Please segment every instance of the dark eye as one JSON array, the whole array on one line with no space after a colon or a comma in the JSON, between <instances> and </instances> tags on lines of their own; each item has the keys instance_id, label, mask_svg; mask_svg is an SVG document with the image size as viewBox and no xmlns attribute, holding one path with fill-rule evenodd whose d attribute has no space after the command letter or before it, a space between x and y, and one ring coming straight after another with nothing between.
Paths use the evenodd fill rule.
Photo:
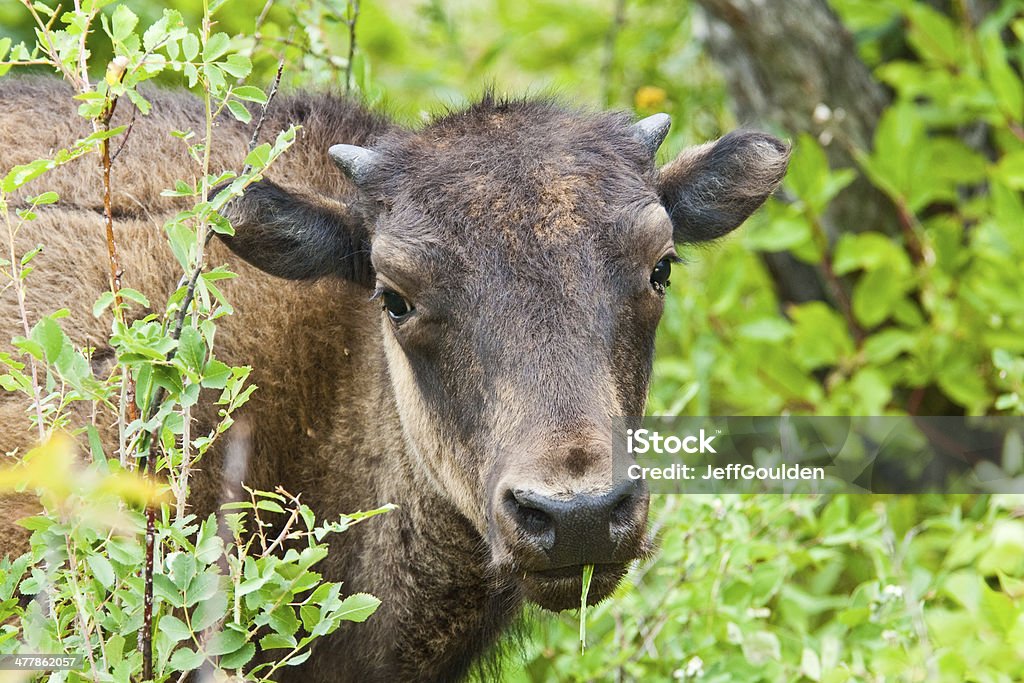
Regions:
<instances>
[{"instance_id":1,"label":"dark eye","mask_svg":"<svg viewBox=\"0 0 1024 683\"><path fill-rule=\"evenodd\" d=\"M654 290L662 295L670 284L669 278L671 274L672 260L667 257L660 260L656 265L651 274L650 279L651 284Z\"/></svg>"},{"instance_id":2,"label":"dark eye","mask_svg":"<svg viewBox=\"0 0 1024 683\"><path fill-rule=\"evenodd\" d=\"M406 299L396 292L384 289L379 289L375 294L375 298L379 296L382 302L382 307L394 322L401 322L405 319L413 312L414 308Z\"/></svg>"}]
</instances>

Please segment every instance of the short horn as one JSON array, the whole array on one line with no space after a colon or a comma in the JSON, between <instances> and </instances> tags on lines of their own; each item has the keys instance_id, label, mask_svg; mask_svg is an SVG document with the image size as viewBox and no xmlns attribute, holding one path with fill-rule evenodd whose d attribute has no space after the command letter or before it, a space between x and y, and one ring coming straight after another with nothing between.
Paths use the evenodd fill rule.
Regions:
<instances>
[{"instance_id":1,"label":"short horn","mask_svg":"<svg viewBox=\"0 0 1024 683\"><path fill-rule=\"evenodd\" d=\"M637 140L643 144L652 156L654 156L668 133L671 123L671 118L666 113L658 113L645 118L634 124L634 134Z\"/></svg>"},{"instance_id":2,"label":"short horn","mask_svg":"<svg viewBox=\"0 0 1024 683\"><path fill-rule=\"evenodd\" d=\"M378 159L378 153L363 147L345 144L338 144L330 147L328 151L330 157L351 180L358 185L366 179Z\"/></svg>"}]
</instances>

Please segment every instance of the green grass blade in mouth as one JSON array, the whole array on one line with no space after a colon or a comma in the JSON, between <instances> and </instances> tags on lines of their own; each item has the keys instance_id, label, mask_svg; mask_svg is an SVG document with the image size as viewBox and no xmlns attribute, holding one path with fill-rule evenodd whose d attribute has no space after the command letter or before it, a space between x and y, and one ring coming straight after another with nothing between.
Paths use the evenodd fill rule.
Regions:
<instances>
[{"instance_id":1,"label":"green grass blade in mouth","mask_svg":"<svg viewBox=\"0 0 1024 683\"><path fill-rule=\"evenodd\" d=\"M585 651L586 641L586 622L587 600L595 565L589 564L583 567L581 597L580 624L580 629L579 633L581 648L581 653Z\"/></svg>"}]
</instances>

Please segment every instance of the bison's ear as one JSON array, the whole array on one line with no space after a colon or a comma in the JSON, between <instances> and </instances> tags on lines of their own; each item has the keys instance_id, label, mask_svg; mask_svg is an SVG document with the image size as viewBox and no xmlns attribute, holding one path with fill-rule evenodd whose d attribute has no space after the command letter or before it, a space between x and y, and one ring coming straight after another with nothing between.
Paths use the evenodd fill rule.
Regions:
<instances>
[{"instance_id":1,"label":"bison's ear","mask_svg":"<svg viewBox=\"0 0 1024 683\"><path fill-rule=\"evenodd\" d=\"M266 179L249 187L242 196L231 201L224 212L234 227L235 235L223 238L230 249L250 264L272 275L294 280L336 276L371 287L374 279L370 257L370 235L364 220L360 214L344 204L324 198L307 196L291 192Z\"/></svg>"},{"instance_id":2,"label":"bison's ear","mask_svg":"<svg viewBox=\"0 0 1024 683\"><path fill-rule=\"evenodd\" d=\"M712 240L726 234L739 226L757 209L778 186L786 171L790 151L788 145L770 135L751 131L738 131L729 134L717 141L685 150L674 160L660 170L657 188L662 201L672 220L675 242L692 243Z\"/></svg>"}]
</instances>

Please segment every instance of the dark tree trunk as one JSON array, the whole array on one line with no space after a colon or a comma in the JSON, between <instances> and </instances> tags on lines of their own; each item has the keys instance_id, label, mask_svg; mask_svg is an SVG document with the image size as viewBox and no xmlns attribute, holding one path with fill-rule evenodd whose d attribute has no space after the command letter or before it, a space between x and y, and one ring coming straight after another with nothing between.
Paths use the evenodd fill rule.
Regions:
<instances>
[{"instance_id":1,"label":"dark tree trunk","mask_svg":"<svg viewBox=\"0 0 1024 683\"><path fill-rule=\"evenodd\" d=\"M698 0L706 20L698 32L724 73L742 124L772 128L792 137L803 131L817 136L824 144L832 167L854 167L850 146L869 149L875 125L889 98L859 57L853 38L824 0ZM832 239L846 231L879 230L896 234L899 226L891 203L865 180L859 178L833 202L822 222ZM827 298L819 273L813 267L795 260L789 253L767 254L765 259L785 302Z\"/></svg>"}]
</instances>

